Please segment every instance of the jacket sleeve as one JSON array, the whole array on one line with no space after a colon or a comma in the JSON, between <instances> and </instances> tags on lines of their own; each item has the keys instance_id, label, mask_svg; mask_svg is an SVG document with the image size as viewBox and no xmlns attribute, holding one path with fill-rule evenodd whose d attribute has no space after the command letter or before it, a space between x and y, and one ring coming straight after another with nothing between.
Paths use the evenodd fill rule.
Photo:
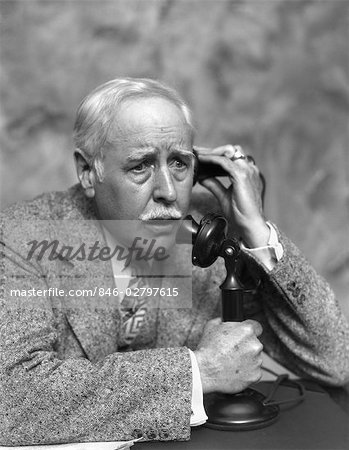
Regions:
<instances>
[{"instance_id":1,"label":"jacket sleeve","mask_svg":"<svg viewBox=\"0 0 349 450\"><path fill-rule=\"evenodd\" d=\"M261 283L255 296L254 305L258 311L251 316L262 323L264 331L262 337L266 352L273 358L303 378L310 378L324 384L338 386L342 385L349 381L349 326L328 283L320 276L316 272L294 244L284 235L278 231L278 236L284 250L284 255L271 272L255 259L252 265L257 271L261 279Z\"/></svg>"},{"instance_id":2,"label":"jacket sleeve","mask_svg":"<svg viewBox=\"0 0 349 450\"><path fill-rule=\"evenodd\" d=\"M10 295L10 290L19 289L23 295L24 289L48 289L44 275L32 265L15 255L8 257L3 247L1 260L0 357L0 445L28 445L53 443L128 440L142 436L147 440L188 440L190 435L191 395L192 385L190 354L185 347L154 349L123 353L114 353L94 364L86 358L59 359L55 350L57 331L53 311L48 297L35 297Z\"/></svg>"}]
</instances>

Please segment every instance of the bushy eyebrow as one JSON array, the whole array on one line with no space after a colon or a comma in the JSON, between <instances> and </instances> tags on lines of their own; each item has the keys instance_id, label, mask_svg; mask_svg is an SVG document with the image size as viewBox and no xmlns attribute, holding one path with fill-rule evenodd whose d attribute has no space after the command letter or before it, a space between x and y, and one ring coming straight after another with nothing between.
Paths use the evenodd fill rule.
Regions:
<instances>
[{"instance_id":1,"label":"bushy eyebrow","mask_svg":"<svg viewBox=\"0 0 349 450\"><path fill-rule=\"evenodd\" d=\"M159 151L160 150L156 149L148 147L148 148L141 149L128 156L126 159L127 162L142 159L142 158L156 155ZM194 157L194 153L191 151L186 150L181 148L174 147L170 149L170 153L172 153L186 157L191 156L189 157Z\"/></svg>"},{"instance_id":2,"label":"bushy eyebrow","mask_svg":"<svg viewBox=\"0 0 349 450\"><path fill-rule=\"evenodd\" d=\"M186 150L181 148L173 148L173 153L176 153L183 156L187 156L194 157L194 153L191 151Z\"/></svg>"},{"instance_id":3,"label":"bushy eyebrow","mask_svg":"<svg viewBox=\"0 0 349 450\"><path fill-rule=\"evenodd\" d=\"M153 148L147 148L149 149L144 148L137 151L128 156L127 155L126 161L132 161L144 158L145 157L153 156L157 154L158 152L159 151Z\"/></svg>"}]
</instances>

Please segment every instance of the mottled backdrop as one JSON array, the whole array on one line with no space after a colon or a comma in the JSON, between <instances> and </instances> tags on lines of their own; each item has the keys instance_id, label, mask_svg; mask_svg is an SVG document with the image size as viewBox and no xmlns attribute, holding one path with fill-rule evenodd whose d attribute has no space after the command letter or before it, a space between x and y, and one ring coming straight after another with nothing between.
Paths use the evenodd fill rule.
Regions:
<instances>
[{"instance_id":1,"label":"mottled backdrop","mask_svg":"<svg viewBox=\"0 0 349 450\"><path fill-rule=\"evenodd\" d=\"M1 2L1 207L18 200L30 198L46 190L64 189L76 181L73 168L71 132L76 108L82 97L97 85L109 79L124 75L156 77L176 87L189 102L195 114L198 131L197 144L217 146L226 143L240 143L252 153L268 179L267 216L274 221L297 243L314 265L331 283L349 317L349 261L348 228L349 190L348 113L349 109L348 2L332 0L296 1L266 1L88 0L9 0Z\"/></svg>"}]
</instances>

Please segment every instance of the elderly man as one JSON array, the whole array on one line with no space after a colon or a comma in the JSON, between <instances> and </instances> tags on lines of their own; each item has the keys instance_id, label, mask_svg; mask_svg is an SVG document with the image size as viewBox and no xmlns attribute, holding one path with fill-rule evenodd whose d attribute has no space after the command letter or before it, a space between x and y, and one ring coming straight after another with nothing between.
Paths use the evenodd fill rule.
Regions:
<instances>
[{"instance_id":1,"label":"elderly man","mask_svg":"<svg viewBox=\"0 0 349 450\"><path fill-rule=\"evenodd\" d=\"M348 339L349 329L330 288L315 272L292 243L272 224L266 221L262 213L260 177L256 165L230 144L214 149L196 148L199 160L216 164L227 172L232 185L227 188L213 177L201 182L217 199L231 229L241 240L241 247L261 281L246 313L249 319L242 322L223 322L219 319L220 295L218 287L224 276L224 268L220 262L207 269L194 268L191 306L179 303L177 307L156 304L151 307L152 295L142 303L127 304L122 275L132 276L132 268L118 258L85 257L85 247L81 247L76 258L37 256L28 259L28 242L39 242L33 238L42 235L43 222L50 231L56 221L68 231L65 235L70 243L84 235L84 242L98 242L101 247L115 242L129 248L134 229L115 224L140 222L168 253L174 244L172 222L151 222L155 219L182 219L196 206L191 204L194 167L192 118L188 107L174 91L152 79L115 79L99 87L85 98L79 107L75 127L75 158L79 184L64 192L49 193L9 208L2 214L2 237L1 378L1 397L0 444L25 444L133 439L141 436L149 440L185 440L190 438L190 427L205 422L202 394L213 392L237 393L261 378L262 345L270 356L298 375L331 385L342 385L349 377ZM98 287L87 299L61 298L58 289L66 284L82 289L83 283ZM100 303L103 294L97 289L109 287L120 290L105 305ZM33 287L38 295L33 302Z\"/></svg>"}]
</instances>

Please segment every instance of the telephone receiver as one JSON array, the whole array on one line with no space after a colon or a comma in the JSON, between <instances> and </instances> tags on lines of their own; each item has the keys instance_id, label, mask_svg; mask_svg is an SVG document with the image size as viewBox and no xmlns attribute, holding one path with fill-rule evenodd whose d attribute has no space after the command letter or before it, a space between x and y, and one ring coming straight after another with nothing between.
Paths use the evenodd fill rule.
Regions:
<instances>
[{"instance_id":1,"label":"telephone receiver","mask_svg":"<svg viewBox=\"0 0 349 450\"><path fill-rule=\"evenodd\" d=\"M194 157L195 155L194 164L194 170L193 187L197 183L207 178L218 177L228 177L229 175L222 167L216 164L200 161L198 155L197 151L193 148ZM261 195L263 206L264 202L266 187L266 183L265 178L262 173L259 173L262 185L262 191Z\"/></svg>"},{"instance_id":2,"label":"telephone receiver","mask_svg":"<svg viewBox=\"0 0 349 450\"><path fill-rule=\"evenodd\" d=\"M220 166L216 164L200 161L198 155L197 151L193 148L194 157L195 155L194 172L194 185L198 181L200 181L206 178L213 177L223 177L228 176L227 172Z\"/></svg>"},{"instance_id":3,"label":"telephone receiver","mask_svg":"<svg viewBox=\"0 0 349 450\"><path fill-rule=\"evenodd\" d=\"M226 270L226 278L220 286L222 294L222 321L226 322L231 321L239 322L244 320L243 302L245 293L251 293L258 285L257 279L254 286L244 284L241 280L240 274L241 264L244 264L244 270L248 269L248 265L244 259L238 240L227 237L228 222L222 214L210 213L202 218L199 224L190 216L186 216L177 234L176 243L191 243L193 247L192 252L192 264L204 268L209 267L220 257L224 258ZM210 394L204 401L208 420L204 426L214 429L232 431L249 430L262 428L270 425L276 421L280 410L278 405L267 403L264 395L254 389L248 388L237 394Z\"/></svg>"}]
</instances>

